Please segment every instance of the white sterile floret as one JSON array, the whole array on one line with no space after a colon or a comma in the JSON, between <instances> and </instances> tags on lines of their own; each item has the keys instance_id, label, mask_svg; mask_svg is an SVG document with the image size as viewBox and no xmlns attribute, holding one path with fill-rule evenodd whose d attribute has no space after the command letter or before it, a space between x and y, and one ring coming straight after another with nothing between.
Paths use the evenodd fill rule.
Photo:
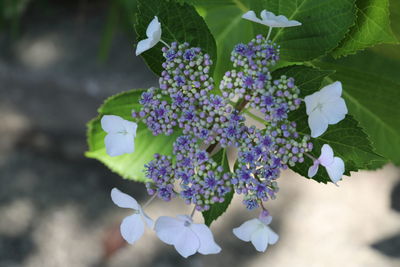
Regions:
<instances>
[{"instance_id":1,"label":"white sterile floret","mask_svg":"<svg viewBox=\"0 0 400 267\"><path fill-rule=\"evenodd\" d=\"M341 96L342 92L342 86L341 82L337 81L324 87L320 90L304 98L306 106L306 112L308 116L308 123L311 130L311 136L315 138L323 134L326 130L329 124L335 124L344 119L348 111L346 104L344 100Z\"/></svg>"},{"instance_id":2,"label":"white sterile floret","mask_svg":"<svg viewBox=\"0 0 400 267\"><path fill-rule=\"evenodd\" d=\"M118 116L112 115L104 115L101 120L101 125L103 129L107 134L104 140L107 154L111 156L118 156L127 153L133 153L135 148L134 143L134 139L136 135L137 125L136 123L124 119Z\"/></svg>"},{"instance_id":3,"label":"white sterile floret","mask_svg":"<svg viewBox=\"0 0 400 267\"><path fill-rule=\"evenodd\" d=\"M268 215L264 217L262 213L259 218L255 218L247 221L243 223L240 227L233 229L233 232L236 237L246 242L250 242L251 241L257 251L261 252L265 252L268 246L274 244L278 241L279 237L268 225L272 222L272 216Z\"/></svg>"},{"instance_id":4,"label":"white sterile floret","mask_svg":"<svg viewBox=\"0 0 400 267\"><path fill-rule=\"evenodd\" d=\"M332 182L336 184L342 177L345 170L345 168L344 163L342 159L338 157L334 157L334 154L332 149L328 144L324 144L321 149L321 153L320 157L316 160L315 160L313 165L309 168L308 173L308 175L311 179L317 173L319 165L322 165L326 170Z\"/></svg>"},{"instance_id":5,"label":"white sterile floret","mask_svg":"<svg viewBox=\"0 0 400 267\"><path fill-rule=\"evenodd\" d=\"M211 230L204 224L197 224L193 222L190 216L184 215L178 215L177 218L163 216L158 218L155 224L155 231L160 240L170 245L174 245L175 248L180 255L186 258L198 252L205 255L210 254L217 254L222 250L215 242Z\"/></svg>"},{"instance_id":6,"label":"white sterile floret","mask_svg":"<svg viewBox=\"0 0 400 267\"><path fill-rule=\"evenodd\" d=\"M144 233L145 223L149 228L153 228L154 224L153 220L145 214L141 207L134 198L122 192L116 188L113 188L111 192L111 197L113 202L118 206L122 208L126 208L133 209L134 211L133 215L127 216L122 222L120 227L121 235L128 243L132 244L140 238Z\"/></svg>"},{"instance_id":7,"label":"white sterile floret","mask_svg":"<svg viewBox=\"0 0 400 267\"><path fill-rule=\"evenodd\" d=\"M303 25L301 23L295 20L288 20L285 16L281 15L276 16L275 14L266 10L263 10L260 15L261 19L257 17L254 11L251 10L242 15L242 18L258 23L268 26L272 28L279 27L290 27Z\"/></svg>"},{"instance_id":8,"label":"white sterile floret","mask_svg":"<svg viewBox=\"0 0 400 267\"><path fill-rule=\"evenodd\" d=\"M140 41L137 46L136 50L136 54L137 56L153 47L160 41L161 37L162 30L161 29L161 24L158 20L158 16L155 16L148 26L146 32L146 36L149 38Z\"/></svg>"}]
</instances>

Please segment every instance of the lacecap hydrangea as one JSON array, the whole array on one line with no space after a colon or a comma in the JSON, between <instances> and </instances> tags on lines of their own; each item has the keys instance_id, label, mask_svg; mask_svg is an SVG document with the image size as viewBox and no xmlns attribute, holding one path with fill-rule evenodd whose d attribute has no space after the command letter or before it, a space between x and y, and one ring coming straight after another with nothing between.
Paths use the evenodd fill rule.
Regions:
<instances>
[{"instance_id":1,"label":"lacecap hydrangea","mask_svg":"<svg viewBox=\"0 0 400 267\"><path fill-rule=\"evenodd\" d=\"M156 16L147 30L148 42L141 43L140 52L151 48L159 41L163 42L162 54L164 59L158 87L153 87L142 93L140 101L141 109L131 112L134 120L143 122L154 136L163 135L179 134L173 144L172 155L155 154L153 159L145 165L146 188L152 200L157 197L167 202L174 198L181 198L186 204L194 206L192 215L175 218L165 218L155 223L155 229L161 240L174 246L183 257L198 252L203 254L218 253L220 249L213 239L211 232L198 224L194 224L192 218L195 211L207 212L217 203L222 203L234 193L242 196L242 202L249 211L261 207L260 217L245 223L234 231L235 235L245 241L254 241L239 229L250 227L261 229L263 233L271 237L270 241L255 245L257 250L264 252L268 244L276 243L278 237L267 225L272 221L264 203L275 198L279 190L277 181L281 171L304 161L304 157L311 157L314 163L310 172L314 176L320 164L330 170L335 166L342 166L340 158L334 156L326 146L319 160L314 158L308 153L314 148L310 136L298 133L295 122L289 120L289 113L298 109L304 100L300 98L300 91L294 78L285 76L274 77L269 70L280 60L280 49L278 45L270 41L268 37L258 35L248 43L239 43L233 49L230 59L232 63L231 69L226 72L217 88L210 71L214 63L209 55L197 47L193 47L188 43L173 42L168 44L161 40L161 27ZM262 20L257 18L254 13L248 12L242 17L266 25L290 25L281 27L301 26L300 22L284 20L270 12L262 11ZM175 237L168 236L167 226L178 229L186 227L184 231L197 245L188 250L185 246L181 247ZM237 153L232 171L226 165L226 150L234 148ZM331 180L338 181L345 170L343 164L343 170L329 172L339 177ZM253 121L254 117L263 122L263 127L257 127ZM197 234L202 230L207 237L207 241ZM313 108L313 116L319 116L320 110ZM321 109L322 105L313 100L313 105ZM321 99L320 94L312 99ZM117 133L122 134L119 126Z\"/></svg>"}]
</instances>

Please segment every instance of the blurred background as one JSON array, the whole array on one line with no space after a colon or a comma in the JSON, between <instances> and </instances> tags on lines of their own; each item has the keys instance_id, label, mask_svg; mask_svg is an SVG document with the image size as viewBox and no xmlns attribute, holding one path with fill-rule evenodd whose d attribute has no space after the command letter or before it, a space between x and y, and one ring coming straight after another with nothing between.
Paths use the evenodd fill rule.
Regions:
<instances>
[{"instance_id":1,"label":"blurred background","mask_svg":"<svg viewBox=\"0 0 400 267\"><path fill-rule=\"evenodd\" d=\"M230 231L246 220L257 215L245 211L240 198L234 199L228 212L212 226L216 241L223 247L221 254L209 256L195 255L184 261L171 247L157 240L155 234L148 231L138 244L125 247L118 232L119 223L130 212L114 206L110 199L110 188L117 187L143 202L148 198L142 184L122 180L97 161L85 158L83 154L86 149L85 123L96 115L96 108L109 96L125 90L147 87L157 84L157 79L147 68L141 58L134 56L134 32L132 26L135 0L98 1L80 0L0 0L0 267L71 267L179 266L363 266L400 266L400 169L390 164L375 172L358 172L340 183L340 187L320 184L302 178L290 171L285 171L280 179L280 192L277 199L268 204L274 219L272 227L280 236L280 241L263 253L256 252L252 245L236 239ZM165 203L154 201L147 212L153 217L188 213L190 209L181 202Z\"/></svg>"}]
</instances>

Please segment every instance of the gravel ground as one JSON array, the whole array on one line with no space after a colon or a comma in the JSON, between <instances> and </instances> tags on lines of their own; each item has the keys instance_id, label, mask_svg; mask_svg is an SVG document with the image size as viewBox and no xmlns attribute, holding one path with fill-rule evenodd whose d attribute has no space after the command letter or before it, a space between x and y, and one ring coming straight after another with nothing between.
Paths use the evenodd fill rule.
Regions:
<instances>
[{"instance_id":1,"label":"gravel ground","mask_svg":"<svg viewBox=\"0 0 400 267\"><path fill-rule=\"evenodd\" d=\"M302 178L289 171L285 172L280 180L281 191L276 201L271 202L270 209L274 216L272 227L280 234L280 241L263 254L256 252L251 246L235 238L230 230L256 214L246 213L236 197L228 212L212 226L216 239L223 249L222 254L210 256L196 255L184 261L171 247L158 241L153 233L147 232L141 241L133 246L125 246L105 259L105 246L110 245L106 238L129 212L118 208L111 203L109 195L111 188L116 186L143 201L147 199L143 185L123 180L96 161L82 157L86 148L85 123L96 114L96 109L106 97L124 90L154 85L157 81L141 60L133 55L132 44L121 34L116 34L107 64L99 64L97 60L98 44L103 29L104 11L95 9L86 12L83 20L74 10L61 10L44 16L33 9L23 21L20 39L12 42L4 35L0 35L0 261L0 267L25 266L29 267L138 266L300 266L383 267L400 266L400 170L391 165L374 172L359 172L342 182L339 187L322 185ZM188 208L179 201L168 203L156 202L149 207L149 214L154 217L167 213L171 215L188 212ZM117 233L114 238L119 241Z\"/></svg>"}]
</instances>

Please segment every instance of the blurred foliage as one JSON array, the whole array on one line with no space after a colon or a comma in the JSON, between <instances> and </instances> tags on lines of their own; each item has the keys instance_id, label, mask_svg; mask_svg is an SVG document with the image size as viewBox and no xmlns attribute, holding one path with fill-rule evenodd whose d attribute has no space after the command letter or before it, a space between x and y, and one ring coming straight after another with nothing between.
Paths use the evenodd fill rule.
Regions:
<instances>
[{"instance_id":1,"label":"blurred foliage","mask_svg":"<svg viewBox=\"0 0 400 267\"><path fill-rule=\"evenodd\" d=\"M18 31L20 18L23 14L27 8L29 3L32 1L30 0L1 0L0 3L0 31L5 29L7 28L11 29L11 33L14 37L17 35Z\"/></svg>"}]
</instances>

